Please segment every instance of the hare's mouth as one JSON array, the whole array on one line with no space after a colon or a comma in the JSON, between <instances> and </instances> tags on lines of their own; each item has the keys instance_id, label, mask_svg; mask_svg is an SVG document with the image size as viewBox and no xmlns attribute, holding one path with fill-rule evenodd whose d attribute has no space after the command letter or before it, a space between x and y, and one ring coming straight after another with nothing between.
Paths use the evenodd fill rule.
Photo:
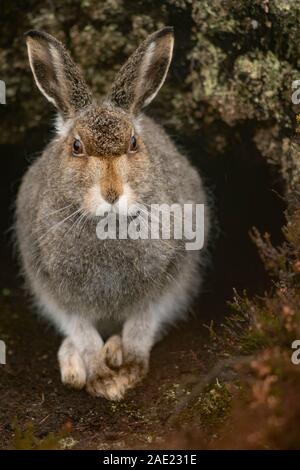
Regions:
<instances>
[{"instance_id":1,"label":"hare's mouth","mask_svg":"<svg viewBox=\"0 0 300 470\"><path fill-rule=\"evenodd\" d=\"M124 184L122 193L116 198L112 201L105 199L101 191L99 184L97 184L90 188L85 197L83 204L83 208L93 215L96 216L101 216L111 212L122 215L126 215L133 216L137 214L137 206L134 201L135 201L135 197L131 189L128 184Z\"/></svg>"}]
</instances>

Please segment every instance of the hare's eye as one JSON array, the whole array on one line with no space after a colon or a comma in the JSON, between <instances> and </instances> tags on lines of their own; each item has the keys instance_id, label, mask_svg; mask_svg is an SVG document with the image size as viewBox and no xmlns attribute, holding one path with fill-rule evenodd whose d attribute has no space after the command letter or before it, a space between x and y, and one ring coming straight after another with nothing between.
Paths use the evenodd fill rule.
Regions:
<instances>
[{"instance_id":1,"label":"hare's eye","mask_svg":"<svg viewBox=\"0 0 300 470\"><path fill-rule=\"evenodd\" d=\"M79 139L75 139L73 143L73 149L72 147L73 155L76 156L81 155L83 152L83 146L80 140Z\"/></svg>"},{"instance_id":2,"label":"hare's eye","mask_svg":"<svg viewBox=\"0 0 300 470\"><path fill-rule=\"evenodd\" d=\"M136 152L138 148L137 141L136 137L133 134L130 139L129 151L130 153L134 153Z\"/></svg>"}]
</instances>

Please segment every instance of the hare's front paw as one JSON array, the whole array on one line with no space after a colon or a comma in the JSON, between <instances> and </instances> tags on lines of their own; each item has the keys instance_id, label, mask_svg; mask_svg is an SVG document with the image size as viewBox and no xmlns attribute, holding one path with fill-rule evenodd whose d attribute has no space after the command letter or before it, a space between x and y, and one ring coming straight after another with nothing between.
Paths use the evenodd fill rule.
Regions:
<instances>
[{"instance_id":1,"label":"hare's front paw","mask_svg":"<svg viewBox=\"0 0 300 470\"><path fill-rule=\"evenodd\" d=\"M148 368L148 358L142 359L136 356L126 354L123 349L121 337L117 336L112 336L105 344L101 351L101 361L97 373L90 377L87 382L87 391L94 396L102 396L109 400L118 401L122 399L128 389L132 388L143 379L147 372Z\"/></svg>"},{"instance_id":2,"label":"hare's front paw","mask_svg":"<svg viewBox=\"0 0 300 470\"><path fill-rule=\"evenodd\" d=\"M76 389L81 389L85 386L86 382L86 371L84 363L79 353L71 341L67 337L63 342L59 350L58 356L60 368L62 382L66 385Z\"/></svg>"}]
</instances>

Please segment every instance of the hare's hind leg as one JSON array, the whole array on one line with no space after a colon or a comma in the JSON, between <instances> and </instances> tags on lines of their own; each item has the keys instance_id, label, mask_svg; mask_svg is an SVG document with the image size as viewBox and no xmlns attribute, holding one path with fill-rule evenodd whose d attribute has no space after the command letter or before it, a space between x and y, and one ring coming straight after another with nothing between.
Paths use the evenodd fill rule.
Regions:
<instances>
[{"instance_id":1,"label":"hare's hind leg","mask_svg":"<svg viewBox=\"0 0 300 470\"><path fill-rule=\"evenodd\" d=\"M87 381L87 391L91 394L97 396L102 396L110 400L121 400L128 389L132 388L142 380L147 375L150 354L152 347L161 334L165 324L170 323L181 315L185 313L190 299L189 290L185 285L178 286L178 283L174 283L161 297L156 300L135 307L123 326L122 336L113 336L109 338L100 352L102 364L96 375Z\"/></svg>"},{"instance_id":2,"label":"hare's hind leg","mask_svg":"<svg viewBox=\"0 0 300 470\"><path fill-rule=\"evenodd\" d=\"M143 379L147 372L148 368L148 361L149 355L142 357L136 355L130 356L126 354L121 336L115 335L109 338L101 350L101 365L98 370L97 374L90 378L87 382L87 391L94 396L100 396L113 401L118 401L122 399L129 388L133 388L137 383Z\"/></svg>"}]
</instances>

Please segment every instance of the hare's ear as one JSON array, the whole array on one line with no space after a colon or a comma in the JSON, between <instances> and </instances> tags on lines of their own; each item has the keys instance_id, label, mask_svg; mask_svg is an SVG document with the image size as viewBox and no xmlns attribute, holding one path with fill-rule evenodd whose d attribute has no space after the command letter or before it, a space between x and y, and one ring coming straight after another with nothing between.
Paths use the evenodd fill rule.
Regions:
<instances>
[{"instance_id":1,"label":"hare's ear","mask_svg":"<svg viewBox=\"0 0 300 470\"><path fill-rule=\"evenodd\" d=\"M62 44L49 34L33 30L26 33L26 39L30 64L37 86L50 102L55 105L64 118L68 118L91 102L91 96L87 86L81 75L81 73Z\"/></svg>"},{"instance_id":2,"label":"hare's ear","mask_svg":"<svg viewBox=\"0 0 300 470\"><path fill-rule=\"evenodd\" d=\"M166 27L150 35L138 48L132 55L118 73L110 92L108 98L115 105L125 110L134 114L138 113L142 108L150 103L156 95L163 84L167 74L172 57L174 40L173 27Z\"/></svg>"}]
</instances>

